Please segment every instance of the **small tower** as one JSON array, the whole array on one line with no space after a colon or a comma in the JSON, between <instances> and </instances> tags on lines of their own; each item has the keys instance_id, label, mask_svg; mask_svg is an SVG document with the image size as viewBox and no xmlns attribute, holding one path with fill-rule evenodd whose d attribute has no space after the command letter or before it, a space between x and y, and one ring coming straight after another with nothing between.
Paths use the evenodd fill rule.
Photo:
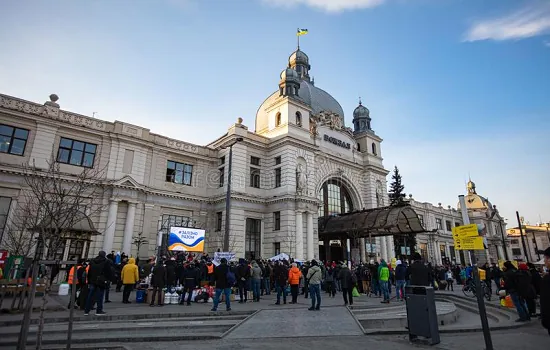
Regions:
<instances>
[{"instance_id":1,"label":"small tower","mask_svg":"<svg viewBox=\"0 0 550 350\"><path fill-rule=\"evenodd\" d=\"M301 80L305 80L310 82L309 70L311 69L308 56L302 51L299 48L291 54L289 58L289 68L293 69L297 72L298 76Z\"/></svg>"},{"instance_id":2,"label":"small tower","mask_svg":"<svg viewBox=\"0 0 550 350\"><path fill-rule=\"evenodd\" d=\"M477 194L476 191L476 187L474 182L473 182L470 178L467 184L467 190L468 194Z\"/></svg>"},{"instance_id":3,"label":"small tower","mask_svg":"<svg viewBox=\"0 0 550 350\"><path fill-rule=\"evenodd\" d=\"M369 109L362 105L361 98L359 104L356 108L353 113L353 117L354 133L359 133L368 131L372 131L371 126L371 122L370 113Z\"/></svg>"},{"instance_id":4,"label":"small tower","mask_svg":"<svg viewBox=\"0 0 550 350\"><path fill-rule=\"evenodd\" d=\"M280 96L289 97L297 97L300 86L300 81L297 72L289 67L281 72L280 78L279 87Z\"/></svg>"}]
</instances>

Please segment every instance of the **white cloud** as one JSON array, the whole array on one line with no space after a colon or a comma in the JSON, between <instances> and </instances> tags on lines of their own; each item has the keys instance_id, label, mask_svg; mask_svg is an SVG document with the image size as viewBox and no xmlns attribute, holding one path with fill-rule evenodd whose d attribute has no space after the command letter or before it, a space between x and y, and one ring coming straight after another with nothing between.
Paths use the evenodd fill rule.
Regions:
<instances>
[{"instance_id":1,"label":"white cloud","mask_svg":"<svg viewBox=\"0 0 550 350\"><path fill-rule=\"evenodd\" d=\"M481 20L472 25L465 35L464 41L495 40L495 41L512 40L517 40L550 33L550 6L548 3L544 4L541 1L540 5L522 9L502 17Z\"/></svg>"},{"instance_id":2,"label":"white cloud","mask_svg":"<svg viewBox=\"0 0 550 350\"><path fill-rule=\"evenodd\" d=\"M550 47L550 41L545 41L544 44L545 45L543 46Z\"/></svg>"},{"instance_id":3,"label":"white cloud","mask_svg":"<svg viewBox=\"0 0 550 350\"><path fill-rule=\"evenodd\" d=\"M380 5L387 0L261 0L265 3L276 6L285 7L294 7L300 5L304 5L327 12L332 13L340 12L348 10L362 9L374 7Z\"/></svg>"}]
</instances>

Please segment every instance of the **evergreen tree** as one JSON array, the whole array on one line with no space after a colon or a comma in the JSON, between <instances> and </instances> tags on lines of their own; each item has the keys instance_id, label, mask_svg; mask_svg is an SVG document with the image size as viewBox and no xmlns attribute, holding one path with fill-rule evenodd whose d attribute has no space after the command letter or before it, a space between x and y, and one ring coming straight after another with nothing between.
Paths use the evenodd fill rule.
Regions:
<instances>
[{"instance_id":1,"label":"evergreen tree","mask_svg":"<svg viewBox=\"0 0 550 350\"><path fill-rule=\"evenodd\" d=\"M402 178L396 165L394 171L392 175L392 181L390 185L390 189L388 194L389 196L391 206L402 204L406 193L403 193L405 187L402 184Z\"/></svg>"}]
</instances>

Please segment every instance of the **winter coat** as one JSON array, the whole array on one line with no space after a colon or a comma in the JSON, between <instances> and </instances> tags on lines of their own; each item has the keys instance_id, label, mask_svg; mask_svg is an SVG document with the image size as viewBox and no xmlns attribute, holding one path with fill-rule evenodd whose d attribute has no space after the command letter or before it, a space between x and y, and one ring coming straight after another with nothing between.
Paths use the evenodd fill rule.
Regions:
<instances>
[{"instance_id":1,"label":"winter coat","mask_svg":"<svg viewBox=\"0 0 550 350\"><path fill-rule=\"evenodd\" d=\"M410 284L414 286L430 286L430 272L428 267L420 261L416 261L409 267L410 279Z\"/></svg>"},{"instance_id":2,"label":"winter coat","mask_svg":"<svg viewBox=\"0 0 550 350\"><path fill-rule=\"evenodd\" d=\"M216 287L216 289L223 289L230 288L229 284L227 280L227 274L229 270L229 266L227 264L223 263L218 266L214 268L214 275Z\"/></svg>"},{"instance_id":3,"label":"winter coat","mask_svg":"<svg viewBox=\"0 0 550 350\"><path fill-rule=\"evenodd\" d=\"M398 281L402 281L406 279L407 267L402 264L397 265L395 271L395 280Z\"/></svg>"},{"instance_id":4,"label":"winter coat","mask_svg":"<svg viewBox=\"0 0 550 350\"><path fill-rule=\"evenodd\" d=\"M165 267L161 264L158 264L152 268L152 274L151 283L153 287L164 288L166 285L166 271Z\"/></svg>"},{"instance_id":5,"label":"winter coat","mask_svg":"<svg viewBox=\"0 0 550 350\"><path fill-rule=\"evenodd\" d=\"M387 264L384 261L380 264L379 269L379 280L383 282L385 282L389 281L390 276L390 272L388 266L387 268Z\"/></svg>"},{"instance_id":6,"label":"winter coat","mask_svg":"<svg viewBox=\"0 0 550 350\"><path fill-rule=\"evenodd\" d=\"M182 276L184 286L188 288L194 288L199 285L200 277L200 272L197 268L189 266L188 267L184 269Z\"/></svg>"},{"instance_id":7,"label":"winter coat","mask_svg":"<svg viewBox=\"0 0 550 350\"><path fill-rule=\"evenodd\" d=\"M252 265L251 274L252 279L257 280L261 280L262 276L262 270L258 264L254 262Z\"/></svg>"},{"instance_id":8,"label":"winter coat","mask_svg":"<svg viewBox=\"0 0 550 350\"><path fill-rule=\"evenodd\" d=\"M352 277L352 273L348 267L347 266L343 266L340 270L338 278L339 279L341 284L341 288L345 289L349 289L353 287Z\"/></svg>"},{"instance_id":9,"label":"winter coat","mask_svg":"<svg viewBox=\"0 0 550 350\"><path fill-rule=\"evenodd\" d=\"M309 268L308 273L306 279L309 281L309 285L318 285L321 283L323 275L320 267L318 266L313 266Z\"/></svg>"},{"instance_id":10,"label":"winter coat","mask_svg":"<svg viewBox=\"0 0 550 350\"><path fill-rule=\"evenodd\" d=\"M334 282L333 271L335 271L331 268L328 268L325 274L325 281L328 282Z\"/></svg>"},{"instance_id":11,"label":"winter coat","mask_svg":"<svg viewBox=\"0 0 550 350\"><path fill-rule=\"evenodd\" d=\"M250 278L251 274L249 266L245 264L241 263L237 268L236 275L237 281L240 283L245 282Z\"/></svg>"},{"instance_id":12,"label":"winter coat","mask_svg":"<svg viewBox=\"0 0 550 350\"><path fill-rule=\"evenodd\" d=\"M95 285L101 288L105 288L105 282L112 280L112 271L109 260L104 257L98 256L90 261L89 270L87 275L88 279L88 283Z\"/></svg>"},{"instance_id":13,"label":"winter coat","mask_svg":"<svg viewBox=\"0 0 550 350\"><path fill-rule=\"evenodd\" d=\"M273 270L273 274L274 280L278 285L282 287L286 286L288 278L288 274L287 269L284 265L276 265Z\"/></svg>"},{"instance_id":14,"label":"winter coat","mask_svg":"<svg viewBox=\"0 0 550 350\"><path fill-rule=\"evenodd\" d=\"M532 284L532 278L531 273L527 270L518 270L516 274L517 291L520 297L527 299L536 299L536 293L535 289Z\"/></svg>"},{"instance_id":15,"label":"winter coat","mask_svg":"<svg viewBox=\"0 0 550 350\"><path fill-rule=\"evenodd\" d=\"M166 267L167 285L172 287L175 283L176 279L176 272L175 270L176 266L175 261L169 260L166 262L165 269Z\"/></svg>"},{"instance_id":16,"label":"winter coat","mask_svg":"<svg viewBox=\"0 0 550 350\"><path fill-rule=\"evenodd\" d=\"M291 285L298 285L300 282L300 278L302 275L300 270L296 267L292 267L289 271L288 276L288 283Z\"/></svg>"},{"instance_id":17,"label":"winter coat","mask_svg":"<svg viewBox=\"0 0 550 350\"><path fill-rule=\"evenodd\" d=\"M550 335L550 274L543 277L541 282L540 297L540 310L542 326L546 328Z\"/></svg>"},{"instance_id":18,"label":"winter coat","mask_svg":"<svg viewBox=\"0 0 550 350\"><path fill-rule=\"evenodd\" d=\"M132 285L136 284L139 280L139 273L137 265L135 264L135 260L134 258L130 258L127 264L123 268L121 273L121 277L123 284L128 284Z\"/></svg>"}]
</instances>

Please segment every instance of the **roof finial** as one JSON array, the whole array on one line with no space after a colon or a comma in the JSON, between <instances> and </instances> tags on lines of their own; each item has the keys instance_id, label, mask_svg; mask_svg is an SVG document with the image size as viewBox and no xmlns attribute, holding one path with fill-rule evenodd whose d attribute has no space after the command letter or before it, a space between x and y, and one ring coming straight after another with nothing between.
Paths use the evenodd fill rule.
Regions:
<instances>
[{"instance_id":1,"label":"roof finial","mask_svg":"<svg viewBox=\"0 0 550 350\"><path fill-rule=\"evenodd\" d=\"M359 99L359 105L362 105L362 101L360 96Z\"/></svg>"}]
</instances>

